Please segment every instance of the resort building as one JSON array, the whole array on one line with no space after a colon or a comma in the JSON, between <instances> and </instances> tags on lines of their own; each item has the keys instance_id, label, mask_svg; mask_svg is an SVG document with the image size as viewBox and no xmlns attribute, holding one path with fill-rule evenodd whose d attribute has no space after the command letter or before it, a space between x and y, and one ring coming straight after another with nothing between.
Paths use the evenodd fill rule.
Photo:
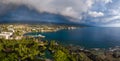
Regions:
<instances>
[{"instance_id":1,"label":"resort building","mask_svg":"<svg viewBox=\"0 0 120 61\"><path fill-rule=\"evenodd\" d=\"M13 34L12 32L1 32L0 34L0 38L10 39Z\"/></svg>"}]
</instances>

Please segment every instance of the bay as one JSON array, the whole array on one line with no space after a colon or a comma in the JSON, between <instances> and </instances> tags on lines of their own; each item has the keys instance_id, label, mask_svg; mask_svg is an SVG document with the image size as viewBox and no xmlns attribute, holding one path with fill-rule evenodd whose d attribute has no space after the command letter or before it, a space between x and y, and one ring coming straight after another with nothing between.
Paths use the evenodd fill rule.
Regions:
<instances>
[{"instance_id":1,"label":"bay","mask_svg":"<svg viewBox=\"0 0 120 61\"><path fill-rule=\"evenodd\" d=\"M47 37L44 38L44 40L52 41L50 40L55 40L65 45L70 45L70 44L78 46L81 46L87 48L108 48L118 46L120 46L120 28L118 27L85 27L83 28L76 29L70 30L62 30L55 32L48 32L40 33L42 32L33 33L35 32L31 33L27 33L26 35L30 35L41 34Z\"/></svg>"}]
</instances>

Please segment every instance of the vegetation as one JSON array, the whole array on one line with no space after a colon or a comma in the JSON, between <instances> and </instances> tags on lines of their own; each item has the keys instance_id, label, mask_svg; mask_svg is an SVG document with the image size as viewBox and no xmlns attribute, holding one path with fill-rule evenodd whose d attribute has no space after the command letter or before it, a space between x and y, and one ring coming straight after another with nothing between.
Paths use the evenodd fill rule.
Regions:
<instances>
[{"instance_id":1,"label":"vegetation","mask_svg":"<svg viewBox=\"0 0 120 61\"><path fill-rule=\"evenodd\" d=\"M14 40L10 40L0 39L0 61L46 61L48 59L52 61L120 61L120 52L119 50L112 52L109 51L109 52L97 50L79 50L81 49L74 46L63 46L59 44L54 41L46 42L47 41L42 42L44 41L39 41L35 39L30 39ZM44 51L48 50L49 53L50 51L50 56L52 56L52 58L48 58L45 56L46 52Z\"/></svg>"},{"instance_id":2,"label":"vegetation","mask_svg":"<svg viewBox=\"0 0 120 61\"><path fill-rule=\"evenodd\" d=\"M44 55L44 52L42 52L46 49L44 47L40 46L40 44L34 41L30 40L23 40L25 39L21 40L16 41L18 40L5 40L1 39L0 42L0 61L10 61L8 60L13 61L20 61L29 60L33 60L38 59L37 56L42 57L43 59Z\"/></svg>"},{"instance_id":3,"label":"vegetation","mask_svg":"<svg viewBox=\"0 0 120 61\"><path fill-rule=\"evenodd\" d=\"M66 53L60 50L57 50L54 54L54 60L57 61L69 61Z\"/></svg>"}]
</instances>

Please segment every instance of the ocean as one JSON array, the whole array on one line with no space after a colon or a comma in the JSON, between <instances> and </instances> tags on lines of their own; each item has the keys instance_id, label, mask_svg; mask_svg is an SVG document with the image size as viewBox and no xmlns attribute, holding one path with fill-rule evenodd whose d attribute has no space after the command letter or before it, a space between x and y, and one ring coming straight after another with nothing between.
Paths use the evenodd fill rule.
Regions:
<instances>
[{"instance_id":1,"label":"ocean","mask_svg":"<svg viewBox=\"0 0 120 61\"><path fill-rule=\"evenodd\" d=\"M46 40L50 41L53 40L58 41L60 43L64 45L73 45L80 46L86 48L108 48L118 46L120 46L120 28L118 27L86 27L82 28L69 30L66 30L66 29L55 32L46 32L42 33L40 32L34 33L36 32L30 33L25 34L28 35L41 34L45 36L47 36L43 39Z\"/></svg>"}]
</instances>

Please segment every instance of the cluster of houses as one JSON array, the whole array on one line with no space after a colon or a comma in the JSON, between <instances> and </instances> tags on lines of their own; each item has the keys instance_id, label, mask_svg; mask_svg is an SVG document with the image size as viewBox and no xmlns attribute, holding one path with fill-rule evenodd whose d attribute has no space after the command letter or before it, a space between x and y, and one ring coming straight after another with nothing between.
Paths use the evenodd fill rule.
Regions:
<instances>
[{"instance_id":1,"label":"cluster of houses","mask_svg":"<svg viewBox=\"0 0 120 61\"><path fill-rule=\"evenodd\" d=\"M13 37L15 32L15 31L12 27L11 29L12 25L11 25L7 27L7 31L0 31L0 38L9 39L21 39L21 38L17 36L15 37Z\"/></svg>"}]
</instances>

